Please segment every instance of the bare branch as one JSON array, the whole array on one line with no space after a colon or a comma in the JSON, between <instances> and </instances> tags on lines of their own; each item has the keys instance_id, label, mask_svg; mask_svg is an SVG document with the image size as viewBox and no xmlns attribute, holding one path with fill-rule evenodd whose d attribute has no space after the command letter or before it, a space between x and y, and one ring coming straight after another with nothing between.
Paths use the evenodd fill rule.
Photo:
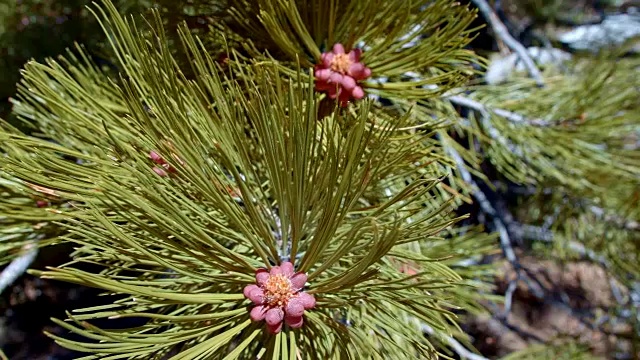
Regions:
<instances>
[{"instance_id":1,"label":"bare branch","mask_svg":"<svg viewBox=\"0 0 640 360\"><path fill-rule=\"evenodd\" d=\"M513 303L513 296L517 287L517 283L518 283L517 279L509 282L508 287L505 293L505 301L503 314L500 316L506 320L507 319L510 312L511 312L511 308ZM517 277L519 277L519 274L517 274Z\"/></svg>"},{"instance_id":2,"label":"bare branch","mask_svg":"<svg viewBox=\"0 0 640 360\"><path fill-rule=\"evenodd\" d=\"M38 248L35 242L30 242L25 244L22 249L24 253L12 261L0 274L0 294L25 272L35 259L38 253Z\"/></svg>"},{"instance_id":3,"label":"bare branch","mask_svg":"<svg viewBox=\"0 0 640 360\"><path fill-rule=\"evenodd\" d=\"M488 116L490 112L502 117L516 124L521 124L536 127L549 127L550 125L547 121L538 118L530 119L519 114L508 110L497 108L490 108L479 102L466 97L459 95L447 96L448 100L455 104L469 108L477 111L484 115Z\"/></svg>"},{"instance_id":4,"label":"bare branch","mask_svg":"<svg viewBox=\"0 0 640 360\"><path fill-rule=\"evenodd\" d=\"M448 343L451 348L458 354L461 359L476 360L490 360L483 356L474 353L465 348L462 344L452 337L450 336L443 336L442 334L436 333L433 328L426 324L422 323L421 325L422 331L436 337L440 338Z\"/></svg>"},{"instance_id":5,"label":"bare branch","mask_svg":"<svg viewBox=\"0 0 640 360\"><path fill-rule=\"evenodd\" d=\"M501 39L504 43L518 55L523 62L530 75L540 87L544 86L544 81L541 73L530 56L526 48L515 39L511 35L508 30L491 7L486 0L472 0L472 1L483 15L492 28L495 35Z\"/></svg>"},{"instance_id":6,"label":"bare branch","mask_svg":"<svg viewBox=\"0 0 640 360\"><path fill-rule=\"evenodd\" d=\"M626 219L617 215L611 214L607 214L603 208L593 205L588 208L596 217L601 218L605 221L612 223L623 229L630 231L636 231L640 230L640 223L636 221Z\"/></svg>"},{"instance_id":7,"label":"bare branch","mask_svg":"<svg viewBox=\"0 0 640 360\"><path fill-rule=\"evenodd\" d=\"M513 268L517 276L510 281L508 289L505 295L505 309L503 317L506 318L510 311L513 295L516 289L518 281L525 280L528 286L535 295L540 298L544 298L544 292L541 286L537 284L534 285L531 281L526 281L528 276L523 273L524 270L518 260L512 245L512 241L510 237L508 229L495 207L473 179L471 173L466 169L463 159L457 151L443 140L444 147L446 151L453 159L461 176L466 183L471 186L473 192L472 195L477 200L480 207L483 212L491 216L494 227L499 235L502 252Z\"/></svg>"}]
</instances>

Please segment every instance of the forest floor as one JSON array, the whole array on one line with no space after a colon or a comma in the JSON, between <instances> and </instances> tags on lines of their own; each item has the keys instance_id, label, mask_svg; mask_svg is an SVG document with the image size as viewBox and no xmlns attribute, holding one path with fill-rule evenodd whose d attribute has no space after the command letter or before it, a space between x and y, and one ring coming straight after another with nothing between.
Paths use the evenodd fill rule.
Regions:
<instances>
[{"instance_id":1,"label":"forest floor","mask_svg":"<svg viewBox=\"0 0 640 360\"><path fill-rule=\"evenodd\" d=\"M560 263L524 255L520 259L520 263L534 283L539 284L543 289L545 295L542 299L536 295L531 286L523 281L518 281L509 313L504 317L504 306L498 306L490 315L471 317L465 324L466 330L474 339L474 345L483 355L491 358L504 356L531 346L546 344L560 344L565 340L571 339L589 349L592 355L599 358L615 358L616 353L632 353L631 342L624 340L631 337L633 329L629 324L619 324L613 328L599 324L605 320L606 315L617 303L612 286L619 292L617 296L623 297L628 295L627 290L617 282L600 266L589 262L578 262ZM505 295L509 283L516 275L508 261L501 260L499 264L501 270L495 280L496 294Z\"/></svg>"},{"instance_id":2,"label":"forest floor","mask_svg":"<svg viewBox=\"0 0 640 360\"><path fill-rule=\"evenodd\" d=\"M5 291L0 298L0 345L10 360L68 360L77 358L79 354L65 349L59 346L50 338L46 336L45 332L52 334L67 335L67 331L52 322L51 318L64 319L66 311L96 305L101 299L95 290L72 284L49 280L44 280L26 273L12 284L14 285ZM37 268L42 268L46 266L58 266L69 260L68 255L70 249L62 247L42 249L32 267Z\"/></svg>"}]
</instances>

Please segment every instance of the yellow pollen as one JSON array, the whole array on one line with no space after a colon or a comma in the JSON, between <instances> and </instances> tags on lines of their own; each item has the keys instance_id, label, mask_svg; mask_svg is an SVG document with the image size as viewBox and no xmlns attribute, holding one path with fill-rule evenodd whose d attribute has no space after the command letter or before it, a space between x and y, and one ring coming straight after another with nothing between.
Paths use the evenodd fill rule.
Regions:
<instances>
[{"instance_id":1,"label":"yellow pollen","mask_svg":"<svg viewBox=\"0 0 640 360\"><path fill-rule=\"evenodd\" d=\"M347 54L336 54L333 58L330 66L331 70L342 73L342 74L346 74L352 62Z\"/></svg>"},{"instance_id":2,"label":"yellow pollen","mask_svg":"<svg viewBox=\"0 0 640 360\"><path fill-rule=\"evenodd\" d=\"M285 276L281 274L270 276L263 288L264 290L264 297L267 303L272 306L277 306L279 307L286 306L288 301L294 294L292 290L291 283L289 279Z\"/></svg>"}]
</instances>

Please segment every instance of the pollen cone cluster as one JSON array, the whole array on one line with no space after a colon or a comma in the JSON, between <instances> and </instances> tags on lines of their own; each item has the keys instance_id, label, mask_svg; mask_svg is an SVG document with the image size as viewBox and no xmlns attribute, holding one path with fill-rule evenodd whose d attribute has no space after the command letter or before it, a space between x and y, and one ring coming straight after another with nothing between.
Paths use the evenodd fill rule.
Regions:
<instances>
[{"instance_id":1,"label":"pollen cone cluster","mask_svg":"<svg viewBox=\"0 0 640 360\"><path fill-rule=\"evenodd\" d=\"M252 321L266 321L269 332L274 333L281 332L284 323L292 328L300 328L303 324L303 317L304 311L314 308L316 303L314 296L302 291L307 280L307 275L301 272L295 272L292 262L284 262L279 266L273 266L270 271L263 268L256 270L256 284L247 285L244 289L244 296L252 301L255 306L249 311Z\"/></svg>"},{"instance_id":2,"label":"pollen cone cluster","mask_svg":"<svg viewBox=\"0 0 640 360\"><path fill-rule=\"evenodd\" d=\"M359 82L368 78L371 76L371 70L360 62L361 50L356 48L347 53L342 44L338 43L333 46L332 52L323 53L321 59L321 63L316 65L315 70L316 86L316 90L322 92L326 92L332 100L337 98L342 107L346 105L350 99L362 99L365 94L363 89L359 84Z\"/></svg>"}]
</instances>

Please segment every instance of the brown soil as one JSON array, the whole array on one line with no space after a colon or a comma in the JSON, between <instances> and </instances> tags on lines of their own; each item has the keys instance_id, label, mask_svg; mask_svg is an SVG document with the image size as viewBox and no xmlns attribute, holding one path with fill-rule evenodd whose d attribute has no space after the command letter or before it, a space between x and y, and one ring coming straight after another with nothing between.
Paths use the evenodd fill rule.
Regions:
<instances>
[{"instance_id":1,"label":"brown soil","mask_svg":"<svg viewBox=\"0 0 640 360\"><path fill-rule=\"evenodd\" d=\"M618 302L612 291L613 285L619 293L620 299L625 300L628 295L627 290L608 276L602 267L586 262L576 262L564 264L530 257L523 257L520 262L534 281L519 280L513 296L513 304L505 322L502 316L504 312L504 306L498 306L494 312L499 315L475 317L467 323L470 335L475 337L475 347L487 356L503 356L533 344L560 344L563 340L574 339L588 347L594 356L605 359L614 357L616 353L631 353L630 339L632 328L627 324L611 320L614 309ZM499 294L505 294L510 282L516 276L510 264L503 262L496 283ZM541 286L544 290L545 298L538 298L531 287Z\"/></svg>"}]
</instances>

